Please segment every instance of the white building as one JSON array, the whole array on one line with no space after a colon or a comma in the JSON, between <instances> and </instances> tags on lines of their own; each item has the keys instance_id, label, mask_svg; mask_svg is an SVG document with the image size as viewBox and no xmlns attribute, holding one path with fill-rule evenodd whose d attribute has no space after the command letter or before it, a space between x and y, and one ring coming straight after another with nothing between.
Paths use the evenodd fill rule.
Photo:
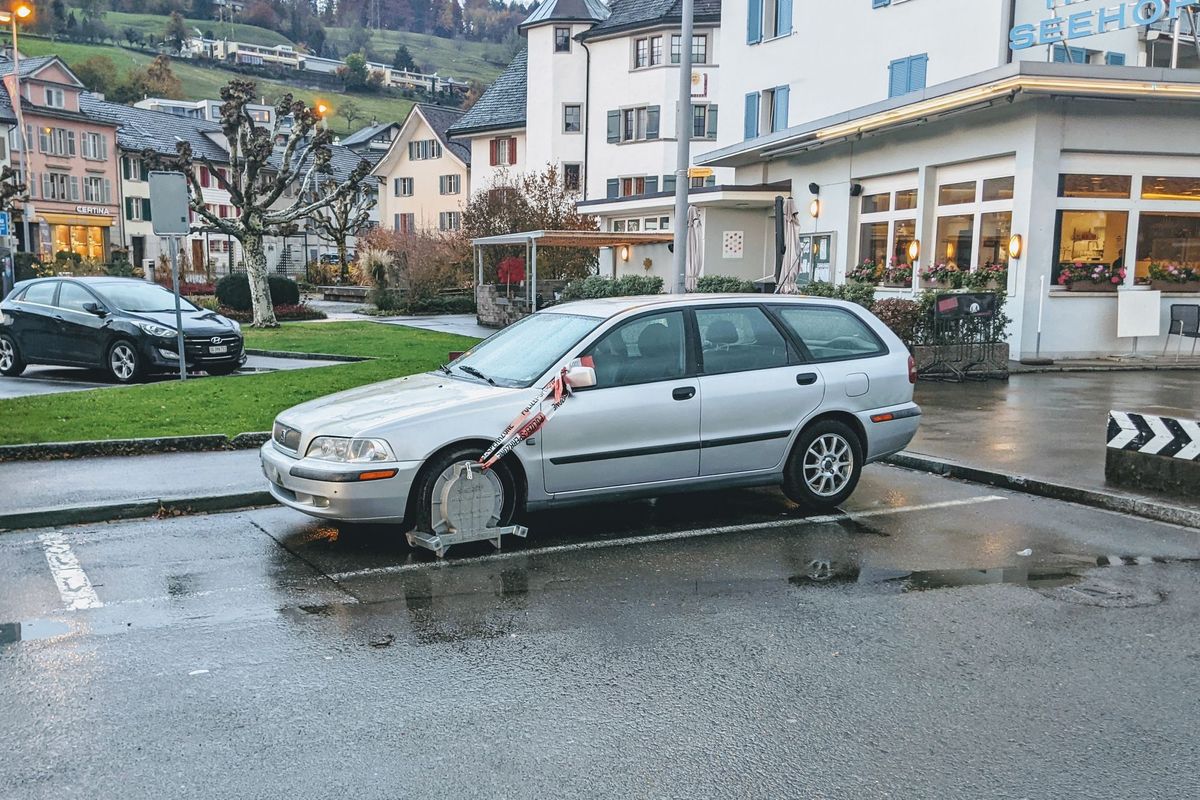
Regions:
<instances>
[{"instance_id":1,"label":"white building","mask_svg":"<svg viewBox=\"0 0 1200 800\"><path fill-rule=\"evenodd\" d=\"M220 122L223 101L216 99L206 99L193 101L151 97L147 97L134 103L133 107L213 122ZM275 120L275 108L271 104L247 104L247 111L254 120L265 127L271 127Z\"/></svg>"},{"instance_id":2,"label":"white building","mask_svg":"<svg viewBox=\"0 0 1200 800\"><path fill-rule=\"evenodd\" d=\"M793 13L790 0L725 0L720 55L722 120L718 138L722 149L697 156L698 164L735 170L735 184L787 186L800 209L800 228L820 255L811 266L817 277L842 281L849 266L868 260L911 266L914 275L936 263L971 271L990 263L1006 265L1014 357L1034 354L1039 315L1043 318L1042 354L1057 357L1129 352L1134 343L1117 337L1119 301L1110 276L1127 290L1151 279L1151 269L1171 262L1200 269L1200 168L1194 124L1200 92L1197 72L1170 69L1169 15L1196 3L1083 1L1048 9L1046 0L902 0L806 5ZM710 218L706 239L738 233L744 241L774 241L774 213ZM775 279L775 249L767 248L764 256L717 263L705 252L705 272ZM1065 269L1076 263L1104 271L1104 283L1061 286ZM1159 304L1159 330L1165 332L1170 303L1199 301L1200 296L1165 290ZM1179 49L1179 64L1195 66L1195 46ZM1163 338L1142 337L1142 350L1162 347ZM1010 241L1020 255L1009 259Z\"/></svg>"},{"instance_id":3,"label":"white building","mask_svg":"<svg viewBox=\"0 0 1200 800\"><path fill-rule=\"evenodd\" d=\"M382 224L402 233L421 231L450 231L459 229L470 183L471 149L466 143L450 138L446 131L464 115L462 111L428 104L415 104L387 151L372 173L380 182L379 217Z\"/></svg>"}]
</instances>

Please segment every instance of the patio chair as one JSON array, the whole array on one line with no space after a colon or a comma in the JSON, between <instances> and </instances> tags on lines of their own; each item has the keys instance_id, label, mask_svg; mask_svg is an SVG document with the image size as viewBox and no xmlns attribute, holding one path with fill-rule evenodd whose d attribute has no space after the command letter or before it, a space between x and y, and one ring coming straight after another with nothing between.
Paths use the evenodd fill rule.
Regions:
<instances>
[{"instance_id":1,"label":"patio chair","mask_svg":"<svg viewBox=\"0 0 1200 800\"><path fill-rule=\"evenodd\" d=\"M1171 335L1176 335L1180 337L1177 347L1176 361L1180 356L1184 338L1190 338L1194 341L1191 350L1191 355L1195 355L1197 341L1200 337L1200 304L1171 304L1171 318L1163 353L1165 357Z\"/></svg>"}]
</instances>

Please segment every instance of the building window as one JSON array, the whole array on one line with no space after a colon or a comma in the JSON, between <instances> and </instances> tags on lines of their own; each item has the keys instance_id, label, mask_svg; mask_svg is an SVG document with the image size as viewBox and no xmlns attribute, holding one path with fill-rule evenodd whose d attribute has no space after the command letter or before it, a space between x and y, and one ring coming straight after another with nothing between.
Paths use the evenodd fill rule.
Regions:
<instances>
[{"instance_id":1,"label":"building window","mask_svg":"<svg viewBox=\"0 0 1200 800\"><path fill-rule=\"evenodd\" d=\"M38 127L38 151L47 155L62 157L74 157L76 153L76 135L75 131L60 128L44 127Z\"/></svg>"},{"instance_id":2,"label":"building window","mask_svg":"<svg viewBox=\"0 0 1200 800\"><path fill-rule=\"evenodd\" d=\"M650 66L657 66L663 64L663 37L659 35L650 38L650 47L649 62Z\"/></svg>"},{"instance_id":3,"label":"building window","mask_svg":"<svg viewBox=\"0 0 1200 800\"><path fill-rule=\"evenodd\" d=\"M1105 64L1112 66L1124 66L1126 63L1126 57L1125 53L1109 52L1105 56Z\"/></svg>"},{"instance_id":4,"label":"building window","mask_svg":"<svg viewBox=\"0 0 1200 800\"><path fill-rule=\"evenodd\" d=\"M692 138L697 139L715 140L717 132L717 106L713 104L692 104Z\"/></svg>"},{"instance_id":5,"label":"building window","mask_svg":"<svg viewBox=\"0 0 1200 800\"><path fill-rule=\"evenodd\" d=\"M753 44L761 42L765 38L773 38L790 34L792 30L792 0L750 0L748 7L747 30L747 42Z\"/></svg>"},{"instance_id":6,"label":"building window","mask_svg":"<svg viewBox=\"0 0 1200 800\"><path fill-rule=\"evenodd\" d=\"M458 230L461 228L461 212L439 212L439 230L445 231Z\"/></svg>"},{"instance_id":7,"label":"building window","mask_svg":"<svg viewBox=\"0 0 1200 800\"><path fill-rule=\"evenodd\" d=\"M564 188L569 191L579 191L581 188L581 164L577 163L563 163L563 176Z\"/></svg>"},{"instance_id":8,"label":"building window","mask_svg":"<svg viewBox=\"0 0 1200 800\"><path fill-rule=\"evenodd\" d=\"M45 90L46 105L51 108L62 109L66 108L66 95L63 89L48 87Z\"/></svg>"},{"instance_id":9,"label":"building window","mask_svg":"<svg viewBox=\"0 0 1200 800\"><path fill-rule=\"evenodd\" d=\"M1132 189L1132 177L1125 175L1106 175L1060 174L1058 196L1064 198L1085 198L1126 199L1130 198Z\"/></svg>"},{"instance_id":10,"label":"building window","mask_svg":"<svg viewBox=\"0 0 1200 800\"><path fill-rule=\"evenodd\" d=\"M620 179L620 196L625 197L638 196L646 193L646 181L645 177L628 177Z\"/></svg>"},{"instance_id":11,"label":"building window","mask_svg":"<svg viewBox=\"0 0 1200 800\"><path fill-rule=\"evenodd\" d=\"M142 182L146 180L146 175L145 164L140 159L130 156L126 156L121 159L123 177L129 181Z\"/></svg>"},{"instance_id":12,"label":"building window","mask_svg":"<svg viewBox=\"0 0 1200 800\"><path fill-rule=\"evenodd\" d=\"M47 172L41 175L41 199L47 200L70 201L79 201L80 197L79 190L79 178L65 173Z\"/></svg>"},{"instance_id":13,"label":"building window","mask_svg":"<svg viewBox=\"0 0 1200 800\"><path fill-rule=\"evenodd\" d=\"M81 149L83 158L91 160L104 161L108 159L107 146L107 137L101 134L92 132L86 132L81 135Z\"/></svg>"},{"instance_id":14,"label":"building window","mask_svg":"<svg viewBox=\"0 0 1200 800\"><path fill-rule=\"evenodd\" d=\"M1152 278L1151 267L1157 272L1173 266L1200 269L1200 214L1170 213L1153 213L1141 212L1138 225L1137 241L1136 278Z\"/></svg>"},{"instance_id":15,"label":"building window","mask_svg":"<svg viewBox=\"0 0 1200 800\"><path fill-rule=\"evenodd\" d=\"M581 132L582 107L578 104L567 104L563 106L563 133L577 133Z\"/></svg>"},{"instance_id":16,"label":"building window","mask_svg":"<svg viewBox=\"0 0 1200 800\"><path fill-rule=\"evenodd\" d=\"M973 248L974 222L976 217L972 214L939 217L937 221L936 250L931 256L932 263L943 263L964 270L969 269Z\"/></svg>"},{"instance_id":17,"label":"building window","mask_svg":"<svg viewBox=\"0 0 1200 800\"><path fill-rule=\"evenodd\" d=\"M745 100L744 137L748 139L786 129L788 122L790 87L780 86L758 92L747 94Z\"/></svg>"},{"instance_id":18,"label":"building window","mask_svg":"<svg viewBox=\"0 0 1200 800\"><path fill-rule=\"evenodd\" d=\"M1014 197L1014 193L1015 181L1013 176L999 178L987 179L983 180L982 202L1000 201L1004 200L1011 201Z\"/></svg>"},{"instance_id":19,"label":"building window","mask_svg":"<svg viewBox=\"0 0 1200 800\"><path fill-rule=\"evenodd\" d=\"M649 40L646 38L640 38L635 40L634 47L634 55L633 64L634 68L642 68L648 66L649 52Z\"/></svg>"},{"instance_id":20,"label":"building window","mask_svg":"<svg viewBox=\"0 0 1200 800\"><path fill-rule=\"evenodd\" d=\"M889 97L895 97L922 90L926 87L927 78L928 60L928 54L919 54L892 61L889 66Z\"/></svg>"},{"instance_id":21,"label":"building window","mask_svg":"<svg viewBox=\"0 0 1200 800\"><path fill-rule=\"evenodd\" d=\"M111 202L111 182L109 179L95 176L89 176L84 178L83 188L84 202L102 204L106 204Z\"/></svg>"},{"instance_id":22,"label":"building window","mask_svg":"<svg viewBox=\"0 0 1200 800\"><path fill-rule=\"evenodd\" d=\"M946 206L976 202L977 185L975 181L967 181L939 186L938 193L938 206Z\"/></svg>"},{"instance_id":23,"label":"building window","mask_svg":"<svg viewBox=\"0 0 1200 800\"><path fill-rule=\"evenodd\" d=\"M1200 178L1192 177L1183 178L1146 176L1142 181L1142 200L1193 201L1200 201Z\"/></svg>"},{"instance_id":24,"label":"building window","mask_svg":"<svg viewBox=\"0 0 1200 800\"><path fill-rule=\"evenodd\" d=\"M707 44L708 38L707 34L694 34L692 41L692 65L704 64L708 62L707 55L708 49ZM670 48L670 64L679 64L681 59L681 34L672 34Z\"/></svg>"},{"instance_id":25,"label":"building window","mask_svg":"<svg viewBox=\"0 0 1200 800\"><path fill-rule=\"evenodd\" d=\"M394 231L404 234L410 234L415 232L415 214L411 213L400 213L394 214Z\"/></svg>"},{"instance_id":26,"label":"building window","mask_svg":"<svg viewBox=\"0 0 1200 800\"><path fill-rule=\"evenodd\" d=\"M554 30L554 52L559 53L569 53L571 50L571 27L556 27Z\"/></svg>"},{"instance_id":27,"label":"building window","mask_svg":"<svg viewBox=\"0 0 1200 800\"><path fill-rule=\"evenodd\" d=\"M499 137L492 139L489 143L490 166L511 166L517 163L516 137Z\"/></svg>"},{"instance_id":28,"label":"building window","mask_svg":"<svg viewBox=\"0 0 1200 800\"><path fill-rule=\"evenodd\" d=\"M461 189L461 176L456 174L444 175L439 177L439 193L443 195L456 195L460 193Z\"/></svg>"},{"instance_id":29,"label":"building window","mask_svg":"<svg viewBox=\"0 0 1200 800\"><path fill-rule=\"evenodd\" d=\"M1090 60L1089 51L1083 48L1056 45L1053 49L1052 58L1055 63L1065 63L1088 64Z\"/></svg>"},{"instance_id":30,"label":"building window","mask_svg":"<svg viewBox=\"0 0 1200 800\"><path fill-rule=\"evenodd\" d=\"M859 262L872 262L878 267L903 266L911 263L908 254L909 245L916 237L916 220L914 211L916 207L917 189L904 189L893 192L871 192L864 194L860 202Z\"/></svg>"},{"instance_id":31,"label":"building window","mask_svg":"<svg viewBox=\"0 0 1200 800\"><path fill-rule=\"evenodd\" d=\"M442 151L440 143L435 139L413 141L409 142L409 156L410 160L426 160L437 159L441 157Z\"/></svg>"},{"instance_id":32,"label":"building window","mask_svg":"<svg viewBox=\"0 0 1200 800\"><path fill-rule=\"evenodd\" d=\"M612 143L659 139L660 106L649 106L644 107L616 110L608 112L608 142Z\"/></svg>"},{"instance_id":33,"label":"building window","mask_svg":"<svg viewBox=\"0 0 1200 800\"><path fill-rule=\"evenodd\" d=\"M861 202L861 213L867 214L890 211L891 193L864 195Z\"/></svg>"},{"instance_id":34,"label":"building window","mask_svg":"<svg viewBox=\"0 0 1200 800\"><path fill-rule=\"evenodd\" d=\"M411 197L414 192L414 178L410 177L396 177L393 183L393 196L398 197Z\"/></svg>"},{"instance_id":35,"label":"building window","mask_svg":"<svg viewBox=\"0 0 1200 800\"><path fill-rule=\"evenodd\" d=\"M1058 262L1051 278L1056 283L1062 266L1076 264L1110 267L1125 265L1124 241L1128 229L1129 211L1104 211L1060 210L1056 220L1056 237L1058 241ZM1142 237L1139 232L1139 246Z\"/></svg>"}]
</instances>

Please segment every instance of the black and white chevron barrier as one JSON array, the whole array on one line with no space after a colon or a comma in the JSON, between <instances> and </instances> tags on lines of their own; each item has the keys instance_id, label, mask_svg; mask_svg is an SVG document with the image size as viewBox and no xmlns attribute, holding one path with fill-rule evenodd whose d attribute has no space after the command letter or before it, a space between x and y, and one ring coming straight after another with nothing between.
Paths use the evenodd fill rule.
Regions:
<instances>
[{"instance_id":1,"label":"black and white chevron barrier","mask_svg":"<svg viewBox=\"0 0 1200 800\"><path fill-rule=\"evenodd\" d=\"M1107 435L1107 447L1112 449L1166 457L1200 463L1200 422L1196 421L1112 410L1109 416Z\"/></svg>"}]
</instances>

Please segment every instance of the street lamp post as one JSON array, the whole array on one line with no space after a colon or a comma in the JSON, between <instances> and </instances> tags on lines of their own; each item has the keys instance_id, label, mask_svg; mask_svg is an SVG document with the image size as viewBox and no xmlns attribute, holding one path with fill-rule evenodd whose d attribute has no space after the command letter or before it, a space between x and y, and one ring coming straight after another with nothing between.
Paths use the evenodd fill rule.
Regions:
<instances>
[{"instance_id":1,"label":"street lamp post","mask_svg":"<svg viewBox=\"0 0 1200 800\"><path fill-rule=\"evenodd\" d=\"M676 125L677 153L674 216L674 233L673 292L684 294L686 287L688 200L690 185L689 173L690 163L690 142L692 130L691 85L692 50L694 7L694 0L683 0L681 14L681 29L678 100Z\"/></svg>"},{"instance_id":2,"label":"street lamp post","mask_svg":"<svg viewBox=\"0 0 1200 800\"><path fill-rule=\"evenodd\" d=\"M23 241L26 252L32 252L30 240L30 217L34 210L28 199L29 183L29 167L27 151L28 144L23 119L22 100L20 90L20 56L18 46L18 20L27 20L33 15L33 7L27 3L18 2L8 11L0 11L0 24L10 25L12 33L12 49L14 97L12 101L17 122L19 149L19 167L22 181L26 183L26 196L22 210Z\"/></svg>"}]
</instances>

